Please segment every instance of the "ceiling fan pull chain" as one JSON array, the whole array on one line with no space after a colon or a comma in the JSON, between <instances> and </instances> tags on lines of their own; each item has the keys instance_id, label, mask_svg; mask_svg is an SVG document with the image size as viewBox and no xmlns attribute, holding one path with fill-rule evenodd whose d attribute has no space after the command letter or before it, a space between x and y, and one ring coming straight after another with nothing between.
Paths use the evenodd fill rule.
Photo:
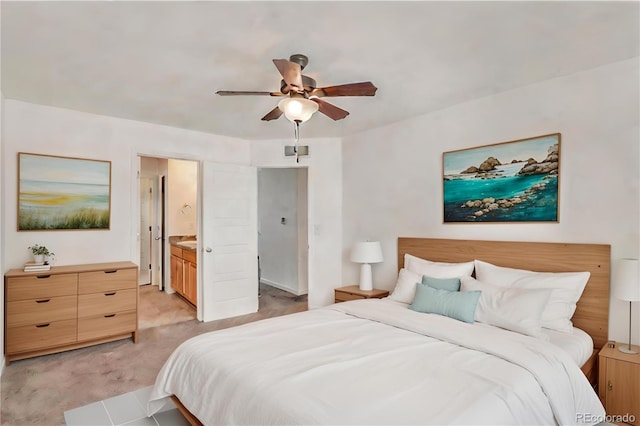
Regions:
<instances>
[{"instance_id":1,"label":"ceiling fan pull chain","mask_svg":"<svg viewBox=\"0 0 640 426\"><path fill-rule=\"evenodd\" d=\"M296 163L299 163L299 155L298 151L299 139L299 124L301 124L297 121L295 121L295 141L294 150L296 157Z\"/></svg>"}]
</instances>

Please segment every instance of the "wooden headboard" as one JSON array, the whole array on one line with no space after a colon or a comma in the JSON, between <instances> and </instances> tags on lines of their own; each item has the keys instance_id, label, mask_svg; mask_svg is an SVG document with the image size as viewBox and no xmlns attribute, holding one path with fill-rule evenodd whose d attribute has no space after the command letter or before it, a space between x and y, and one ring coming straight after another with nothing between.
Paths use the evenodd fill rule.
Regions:
<instances>
[{"instance_id":1,"label":"wooden headboard","mask_svg":"<svg viewBox=\"0 0 640 426\"><path fill-rule=\"evenodd\" d=\"M589 271L591 276L579 301L572 320L575 326L585 331L593 338L595 349L599 349L607 343L608 335L610 268L610 245L592 244L521 242L416 238L402 238L398 239L398 269L404 267L404 254L408 253L418 257L433 261L457 263L477 259L501 266L543 272L572 272Z\"/></svg>"}]
</instances>

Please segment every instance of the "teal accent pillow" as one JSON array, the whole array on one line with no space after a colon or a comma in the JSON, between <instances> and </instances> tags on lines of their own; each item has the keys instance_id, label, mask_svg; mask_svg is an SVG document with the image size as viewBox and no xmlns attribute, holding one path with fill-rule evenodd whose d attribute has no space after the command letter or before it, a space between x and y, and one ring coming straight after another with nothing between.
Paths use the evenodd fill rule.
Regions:
<instances>
[{"instance_id":1,"label":"teal accent pillow","mask_svg":"<svg viewBox=\"0 0 640 426\"><path fill-rule=\"evenodd\" d=\"M430 286L422 284L417 284L415 297L413 302L409 308L415 311L425 313L433 313L446 316L451 318L469 323L473 323L476 309L479 299L481 291L456 292L431 288Z\"/></svg>"},{"instance_id":2,"label":"teal accent pillow","mask_svg":"<svg viewBox=\"0 0 640 426\"><path fill-rule=\"evenodd\" d=\"M451 291L460 291L461 281L459 277L452 278L437 278L423 275L421 282L423 284L436 289Z\"/></svg>"}]
</instances>

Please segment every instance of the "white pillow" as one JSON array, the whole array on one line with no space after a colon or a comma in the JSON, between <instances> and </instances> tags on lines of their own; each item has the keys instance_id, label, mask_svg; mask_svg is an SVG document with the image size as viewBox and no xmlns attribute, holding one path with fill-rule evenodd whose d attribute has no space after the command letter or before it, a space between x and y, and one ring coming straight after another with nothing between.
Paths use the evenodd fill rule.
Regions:
<instances>
[{"instance_id":1,"label":"white pillow","mask_svg":"<svg viewBox=\"0 0 640 426\"><path fill-rule=\"evenodd\" d=\"M547 340L547 336L542 333L541 317L551 293L550 289L535 289L509 288L492 285L475 279L471 277L461 277L461 291L469 291L480 290L481 293L474 320L519 333Z\"/></svg>"},{"instance_id":2,"label":"white pillow","mask_svg":"<svg viewBox=\"0 0 640 426\"><path fill-rule=\"evenodd\" d=\"M409 254L405 254L404 259L404 268L421 276L426 275L435 278L458 278L464 276L471 276L474 268L474 261L459 263L455 263L435 262L419 258Z\"/></svg>"},{"instance_id":3,"label":"white pillow","mask_svg":"<svg viewBox=\"0 0 640 426\"><path fill-rule=\"evenodd\" d=\"M404 268L399 271L398 279L395 287L389 298L396 301L409 304L413 302L416 290L416 284L421 282L422 276L416 273L410 271Z\"/></svg>"},{"instance_id":4,"label":"white pillow","mask_svg":"<svg viewBox=\"0 0 640 426\"><path fill-rule=\"evenodd\" d=\"M551 295L541 318L542 327L558 331L570 333L573 327L571 320L576 308L576 304L582 293L590 276L590 272L560 272L556 273L546 272L538 272L497 266L480 260L475 260L475 275L477 279L495 285L505 287L531 289L552 289Z\"/></svg>"}]
</instances>

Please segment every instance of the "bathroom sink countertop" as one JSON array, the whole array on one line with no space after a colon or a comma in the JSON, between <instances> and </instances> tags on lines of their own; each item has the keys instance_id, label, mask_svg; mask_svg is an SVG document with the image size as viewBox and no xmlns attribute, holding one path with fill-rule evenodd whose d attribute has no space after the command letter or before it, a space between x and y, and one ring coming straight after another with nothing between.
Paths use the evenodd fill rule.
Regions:
<instances>
[{"instance_id":1,"label":"bathroom sink countertop","mask_svg":"<svg viewBox=\"0 0 640 426\"><path fill-rule=\"evenodd\" d=\"M196 251L197 247L197 241L195 240L195 236L169 236L169 243L174 246L178 247L185 250Z\"/></svg>"},{"instance_id":2,"label":"bathroom sink countertop","mask_svg":"<svg viewBox=\"0 0 640 426\"><path fill-rule=\"evenodd\" d=\"M192 241L181 241L176 243L176 245L181 246L179 247L195 250L197 247L197 241L196 241L190 240Z\"/></svg>"}]
</instances>

